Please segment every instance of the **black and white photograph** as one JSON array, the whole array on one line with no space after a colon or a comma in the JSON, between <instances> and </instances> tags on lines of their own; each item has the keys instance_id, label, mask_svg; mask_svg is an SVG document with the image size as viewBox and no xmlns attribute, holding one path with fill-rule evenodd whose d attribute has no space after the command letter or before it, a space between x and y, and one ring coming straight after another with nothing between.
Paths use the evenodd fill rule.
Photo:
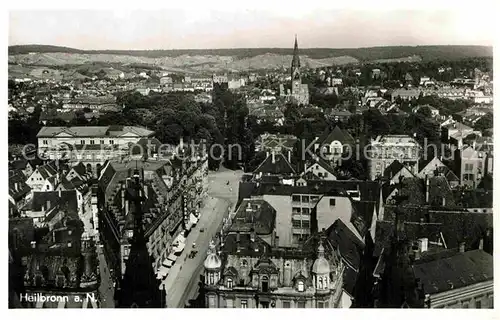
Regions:
<instances>
[{"instance_id":1,"label":"black and white photograph","mask_svg":"<svg viewBox=\"0 0 500 320\"><path fill-rule=\"evenodd\" d=\"M124 4L83 9L43 8L8 9L8 94L8 119L5 124L8 159L8 215L4 248L8 247L8 309L210 308L330 309L494 309L494 186L493 48L495 31L493 1L464 4L453 2L433 8L431 1L420 7L336 7L320 0L301 3L251 1L237 6L230 1L210 2L129 8Z\"/></svg>"}]
</instances>

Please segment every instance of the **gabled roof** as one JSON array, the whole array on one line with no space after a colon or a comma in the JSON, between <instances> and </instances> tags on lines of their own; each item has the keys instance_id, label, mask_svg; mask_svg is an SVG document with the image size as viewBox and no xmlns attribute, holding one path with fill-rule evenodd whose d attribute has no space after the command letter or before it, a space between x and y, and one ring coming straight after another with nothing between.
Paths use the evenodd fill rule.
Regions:
<instances>
[{"instance_id":1,"label":"gabled roof","mask_svg":"<svg viewBox=\"0 0 500 320\"><path fill-rule=\"evenodd\" d=\"M310 165L306 168L308 169L317 164L323 168L325 170L330 173L330 174L335 176L335 171L333 167L326 161L320 157L315 157L314 163Z\"/></svg>"},{"instance_id":2,"label":"gabled roof","mask_svg":"<svg viewBox=\"0 0 500 320\"><path fill-rule=\"evenodd\" d=\"M360 269L359 268L360 260L362 250L364 247L364 243L359 240L358 236L353 233L349 228L341 219L337 219L326 231L327 237L331 244L339 250L340 254L350 267L356 270Z\"/></svg>"},{"instance_id":3,"label":"gabled roof","mask_svg":"<svg viewBox=\"0 0 500 320\"><path fill-rule=\"evenodd\" d=\"M328 130L315 142L321 145L327 144L331 144L334 141L338 141L344 145L351 145L355 144L355 140L354 139L347 131L340 129L340 127L336 126L332 130Z\"/></svg>"},{"instance_id":4,"label":"gabled roof","mask_svg":"<svg viewBox=\"0 0 500 320\"><path fill-rule=\"evenodd\" d=\"M286 175L289 174L295 174L295 171L292 166L288 161L283 154L279 153L275 153L274 156L270 153L268 156L259 166L253 173L272 174ZM272 161L274 157L274 162Z\"/></svg>"},{"instance_id":5,"label":"gabled roof","mask_svg":"<svg viewBox=\"0 0 500 320\"><path fill-rule=\"evenodd\" d=\"M406 167L403 164L397 160L394 160L384 171L383 176L387 178L391 179L398 173Z\"/></svg>"},{"instance_id":6,"label":"gabled roof","mask_svg":"<svg viewBox=\"0 0 500 320\"><path fill-rule=\"evenodd\" d=\"M42 211L42 208L47 210L47 205L50 201L50 207L51 209L57 206L60 208L64 208L68 214L70 214L78 216L78 207L77 194L75 190L69 191L37 191L33 193L33 197L30 206L28 206L30 211Z\"/></svg>"},{"instance_id":7,"label":"gabled roof","mask_svg":"<svg viewBox=\"0 0 500 320\"><path fill-rule=\"evenodd\" d=\"M26 178L23 173L19 171L20 172L15 172L11 175L9 177L9 194L15 201L23 197L31 191L31 188L26 183Z\"/></svg>"}]
</instances>

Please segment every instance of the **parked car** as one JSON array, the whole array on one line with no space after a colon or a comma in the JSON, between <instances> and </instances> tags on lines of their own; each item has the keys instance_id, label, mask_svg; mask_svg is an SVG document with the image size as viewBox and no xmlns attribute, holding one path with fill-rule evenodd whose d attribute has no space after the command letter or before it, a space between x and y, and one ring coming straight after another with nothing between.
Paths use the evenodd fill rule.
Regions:
<instances>
[{"instance_id":1,"label":"parked car","mask_svg":"<svg viewBox=\"0 0 500 320\"><path fill-rule=\"evenodd\" d=\"M203 228L201 228L200 231L202 233L206 230Z\"/></svg>"}]
</instances>

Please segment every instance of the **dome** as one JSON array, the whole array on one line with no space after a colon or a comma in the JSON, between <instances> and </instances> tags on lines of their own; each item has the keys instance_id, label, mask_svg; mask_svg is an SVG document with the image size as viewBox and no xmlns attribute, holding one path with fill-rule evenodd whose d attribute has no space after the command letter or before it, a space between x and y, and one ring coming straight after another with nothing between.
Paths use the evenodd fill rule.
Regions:
<instances>
[{"instance_id":1,"label":"dome","mask_svg":"<svg viewBox=\"0 0 500 320\"><path fill-rule=\"evenodd\" d=\"M221 259L214 253L212 253L208 255L204 262L204 267L207 269L217 269L221 267Z\"/></svg>"},{"instance_id":2,"label":"dome","mask_svg":"<svg viewBox=\"0 0 500 320\"><path fill-rule=\"evenodd\" d=\"M204 262L204 265L205 269L216 269L220 268L222 263L220 257L217 255L213 241L212 241L209 246L207 257Z\"/></svg>"},{"instance_id":3,"label":"dome","mask_svg":"<svg viewBox=\"0 0 500 320\"><path fill-rule=\"evenodd\" d=\"M312 272L316 274L329 274L330 272L330 267L329 263L324 256L324 249L322 245L320 243L318 250L318 257L315 261L312 268Z\"/></svg>"}]
</instances>

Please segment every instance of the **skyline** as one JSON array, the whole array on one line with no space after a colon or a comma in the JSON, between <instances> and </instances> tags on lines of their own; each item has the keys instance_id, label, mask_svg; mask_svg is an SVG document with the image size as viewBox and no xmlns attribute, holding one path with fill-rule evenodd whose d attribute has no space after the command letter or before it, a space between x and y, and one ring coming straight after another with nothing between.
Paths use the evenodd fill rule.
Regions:
<instances>
[{"instance_id":1,"label":"skyline","mask_svg":"<svg viewBox=\"0 0 500 320\"><path fill-rule=\"evenodd\" d=\"M299 14L291 10L282 12L266 10L232 10L199 8L195 9L176 9L162 9L154 11L120 10L11 11L9 15L9 45L54 45L86 50L165 50L188 49L275 48L289 48L293 46L294 35L297 34L300 48L352 48L386 46L451 45L479 45L492 46L494 37L493 19L488 17L493 12L481 10L481 15L474 14L475 8L451 10L399 10L385 11L341 9L312 9Z\"/></svg>"}]
</instances>

